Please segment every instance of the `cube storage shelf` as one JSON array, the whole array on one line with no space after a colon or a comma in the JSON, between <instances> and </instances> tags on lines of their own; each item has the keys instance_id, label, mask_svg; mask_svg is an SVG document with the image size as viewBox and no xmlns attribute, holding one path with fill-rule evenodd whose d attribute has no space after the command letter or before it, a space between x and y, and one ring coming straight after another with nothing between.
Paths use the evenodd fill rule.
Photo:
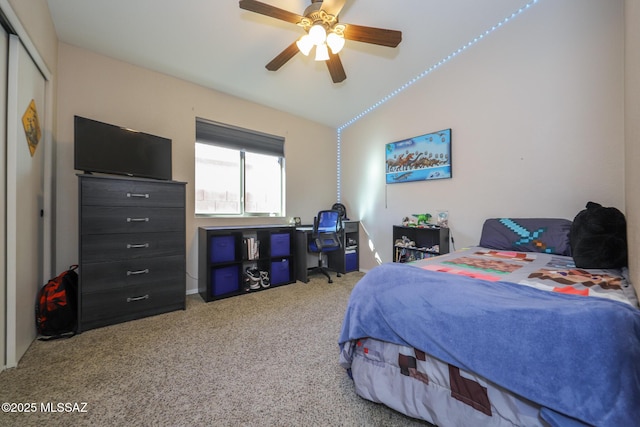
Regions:
<instances>
[{"instance_id":1,"label":"cube storage shelf","mask_svg":"<svg viewBox=\"0 0 640 427\"><path fill-rule=\"evenodd\" d=\"M359 221L347 220L343 222L343 230L339 236L342 246L341 250L328 253L329 264L332 268L341 273L346 273L359 270L359 255L358 251L359 237Z\"/></svg>"},{"instance_id":2,"label":"cube storage shelf","mask_svg":"<svg viewBox=\"0 0 640 427\"><path fill-rule=\"evenodd\" d=\"M393 225L393 262L407 262L417 260L449 253L449 229L437 226L415 227L397 226ZM408 242L414 242L408 246L404 243L399 243L399 241Z\"/></svg>"},{"instance_id":3,"label":"cube storage shelf","mask_svg":"<svg viewBox=\"0 0 640 427\"><path fill-rule=\"evenodd\" d=\"M254 227L199 227L199 270L198 289L201 296L206 302L279 286L295 282L294 271L294 236L295 228L291 226L258 226ZM247 270L251 270L256 280L245 280ZM261 276L268 278L268 282L259 281ZM266 282L268 286L261 285Z\"/></svg>"}]
</instances>

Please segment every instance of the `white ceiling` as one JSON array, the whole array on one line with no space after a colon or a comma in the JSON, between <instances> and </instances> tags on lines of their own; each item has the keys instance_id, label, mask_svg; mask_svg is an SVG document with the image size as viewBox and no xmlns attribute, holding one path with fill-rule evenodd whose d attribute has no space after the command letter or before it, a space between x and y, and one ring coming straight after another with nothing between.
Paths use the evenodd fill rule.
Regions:
<instances>
[{"instance_id":1,"label":"white ceiling","mask_svg":"<svg viewBox=\"0 0 640 427\"><path fill-rule=\"evenodd\" d=\"M403 31L403 39L397 49L348 41L340 55L348 79L336 85L332 82L325 64L299 54L275 72L267 71L264 65L305 32L299 26L240 9L237 0L47 0L59 39L63 42L88 49L95 52L297 115L337 128L495 25L527 5L531 0L348 0L338 18L342 22ZM261 0L266 3L301 15L312 0Z\"/></svg>"}]
</instances>

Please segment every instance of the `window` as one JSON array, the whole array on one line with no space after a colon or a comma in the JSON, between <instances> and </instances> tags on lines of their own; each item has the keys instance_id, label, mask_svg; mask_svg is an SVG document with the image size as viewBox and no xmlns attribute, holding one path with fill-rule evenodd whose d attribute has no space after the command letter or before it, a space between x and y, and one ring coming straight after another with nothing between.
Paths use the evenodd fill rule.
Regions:
<instances>
[{"instance_id":1,"label":"window","mask_svg":"<svg viewBox=\"0 0 640 427\"><path fill-rule=\"evenodd\" d=\"M284 216L284 138L255 132L196 118L195 168L195 186L196 194L195 211L196 215L218 216Z\"/></svg>"}]
</instances>

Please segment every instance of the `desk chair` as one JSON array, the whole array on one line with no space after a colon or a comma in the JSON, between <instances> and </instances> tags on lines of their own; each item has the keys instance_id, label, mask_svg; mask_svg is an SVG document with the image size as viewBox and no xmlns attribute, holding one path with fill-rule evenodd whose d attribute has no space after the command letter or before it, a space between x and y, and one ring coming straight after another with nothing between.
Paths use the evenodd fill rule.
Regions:
<instances>
[{"instance_id":1,"label":"desk chair","mask_svg":"<svg viewBox=\"0 0 640 427\"><path fill-rule=\"evenodd\" d=\"M325 275L328 279L328 283L333 283L328 271L322 264L323 254L340 249L342 245L339 236L342 229L342 224L340 212L336 210L324 210L318 212L318 216L314 218L314 223L312 235L309 244L309 252L318 252L318 266L311 271L318 271ZM338 271L336 276L340 277L341 275Z\"/></svg>"}]
</instances>

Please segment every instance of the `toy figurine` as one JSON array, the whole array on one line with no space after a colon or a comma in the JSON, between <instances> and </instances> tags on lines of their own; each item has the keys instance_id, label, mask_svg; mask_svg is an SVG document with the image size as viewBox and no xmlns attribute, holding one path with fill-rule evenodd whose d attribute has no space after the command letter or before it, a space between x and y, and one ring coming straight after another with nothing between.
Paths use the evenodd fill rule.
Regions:
<instances>
[{"instance_id":1,"label":"toy figurine","mask_svg":"<svg viewBox=\"0 0 640 427\"><path fill-rule=\"evenodd\" d=\"M432 215L428 213L424 213L426 214L413 214L413 216L417 218L417 226L424 225L428 224L432 217Z\"/></svg>"}]
</instances>

